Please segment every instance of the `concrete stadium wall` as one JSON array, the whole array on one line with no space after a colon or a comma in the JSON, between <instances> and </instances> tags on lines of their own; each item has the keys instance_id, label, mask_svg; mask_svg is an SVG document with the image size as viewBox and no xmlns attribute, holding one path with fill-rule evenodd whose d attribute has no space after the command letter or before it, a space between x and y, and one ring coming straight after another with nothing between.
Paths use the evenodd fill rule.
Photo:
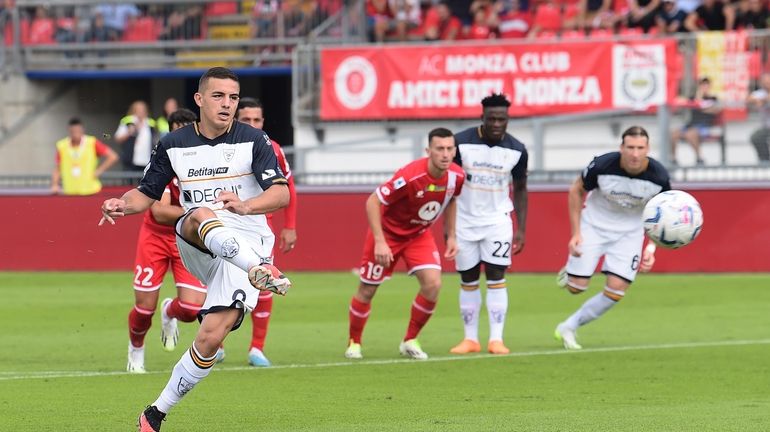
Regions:
<instances>
[{"instance_id":1,"label":"concrete stadium wall","mask_svg":"<svg viewBox=\"0 0 770 432\"><path fill-rule=\"evenodd\" d=\"M118 225L97 227L101 202L106 198L120 194L121 190L111 190L92 197L46 197L0 196L0 205L4 210L0 219L4 228L0 253L0 270L132 270L137 234L142 216L133 216L119 220ZM705 214L703 234L692 244L680 250L659 250L655 272L770 272L770 232L767 228L767 216L770 212L770 189L709 190L687 189L699 199ZM348 271L358 268L367 224L364 211L365 193L340 194L300 193L298 212L298 241L296 249L289 254L276 256L276 263L285 270ZM513 259L512 272L555 272L565 263L569 233L566 204L566 192L530 192L527 239L524 252ZM280 213L276 218L277 228L282 224ZM448 271L453 270L453 263L444 263Z\"/></svg>"}]
</instances>

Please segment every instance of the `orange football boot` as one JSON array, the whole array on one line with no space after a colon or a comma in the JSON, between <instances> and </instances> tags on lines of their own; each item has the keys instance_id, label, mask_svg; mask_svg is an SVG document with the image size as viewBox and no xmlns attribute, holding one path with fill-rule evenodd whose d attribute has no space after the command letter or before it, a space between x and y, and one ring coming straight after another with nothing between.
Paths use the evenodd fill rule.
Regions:
<instances>
[{"instance_id":1,"label":"orange football boot","mask_svg":"<svg viewBox=\"0 0 770 432\"><path fill-rule=\"evenodd\" d=\"M468 339L464 339L464 340L450 350L450 353L456 354L460 354L477 353L481 351L481 347L479 342Z\"/></svg>"}]
</instances>

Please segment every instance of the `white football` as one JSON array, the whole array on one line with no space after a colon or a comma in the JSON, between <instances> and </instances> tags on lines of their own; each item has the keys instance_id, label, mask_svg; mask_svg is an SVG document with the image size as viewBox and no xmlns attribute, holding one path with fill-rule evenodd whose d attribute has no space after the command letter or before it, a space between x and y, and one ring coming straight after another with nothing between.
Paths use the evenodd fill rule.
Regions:
<instances>
[{"instance_id":1,"label":"white football","mask_svg":"<svg viewBox=\"0 0 770 432\"><path fill-rule=\"evenodd\" d=\"M690 243L700 234L703 223L703 214L700 204L692 195L680 190L670 190L659 194L650 199L643 210L643 223L646 234L653 242L664 248L675 249L682 247Z\"/></svg>"}]
</instances>

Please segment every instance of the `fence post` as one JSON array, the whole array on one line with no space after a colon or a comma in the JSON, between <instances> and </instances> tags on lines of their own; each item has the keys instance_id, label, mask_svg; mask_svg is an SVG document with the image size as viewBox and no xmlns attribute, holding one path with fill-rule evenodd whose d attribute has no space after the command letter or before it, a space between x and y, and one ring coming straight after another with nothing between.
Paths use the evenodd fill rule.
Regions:
<instances>
[{"instance_id":1,"label":"fence post","mask_svg":"<svg viewBox=\"0 0 770 432\"><path fill-rule=\"evenodd\" d=\"M535 154L535 165L534 169L541 172L544 168L544 123L542 119L538 117L532 119L533 131L533 147Z\"/></svg>"},{"instance_id":2,"label":"fence post","mask_svg":"<svg viewBox=\"0 0 770 432\"><path fill-rule=\"evenodd\" d=\"M660 148L659 160L664 166L669 167L671 162L670 155L671 144L670 141L670 119L671 111L667 103L663 103L657 107L657 113L658 141Z\"/></svg>"}]
</instances>

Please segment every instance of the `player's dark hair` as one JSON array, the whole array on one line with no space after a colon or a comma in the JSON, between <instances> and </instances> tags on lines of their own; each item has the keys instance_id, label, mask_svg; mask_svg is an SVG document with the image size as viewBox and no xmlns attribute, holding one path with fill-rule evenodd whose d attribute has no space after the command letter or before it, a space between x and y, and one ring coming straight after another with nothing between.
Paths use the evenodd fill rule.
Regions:
<instances>
[{"instance_id":1,"label":"player's dark hair","mask_svg":"<svg viewBox=\"0 0 770 432\"><path fill-rule=\"evenodd\" d=\"M82 121L77 117L72 117L68 122L68 126L81 125L82 125Z\"/></svg>"},{"instance_id":2,"label":"player's dark hair","mask_svg":"<svg viewBox=\"0 0 770 432\"><path fill-rule=\"evenodd\" d=\"M206 72L202 75L199 81L199 91L202 89L208 80L213 78L218 79L229 79L234 81L239 82L237 75L229 69L224 67L213 67Z\"/></svg>"},{"instance_id":3,"label":"player's dark hair","mask_svg":"<svg viewBox=\"0 0 770 432\"><path fill-rule=\"evenodd\" d=\"M511 106L511 103L504 94L500 93L501 94L492 94L482 99L481 103L484 108L493 107L503 107L507 108Z\"/></svg>"},{"instance_id":4,"label":"player's dark hair","mask_svg":"<svg viewBox=\"0 0 770 432\"><path fill-rule=\"evenodd\" d=\"M244 108L262 108L263 106L260 100L256 98L248 97L244 97L239 99L237 110L238 111Z\"/></svg>"},{"instance_id":5,"label":"player's dark hair","mask_svg":"<svg viewBox=\"0 0 770 432\"><path fill-rule=\"evenodd\" d=\"M643 127L639 126L632 126L625 130L622 135L621 139L621 143L624 142L627 136L638 137L645 137L649 143L649 135L647 131Z\"/></svg>"},{"instance_id":6,"label":"player's dark hair","mask_svg":"<svg viewBox=\"0 0 770 432\"><path fill-rule=\"evenodd\" d=\"M434 137L438 137L443 138L452 137L455 135L448 129L444 128L440 127L441 128L436 128L430 131L428 135L428 141L430 145L430 143Z\"/></svg>"},{"instance_id":7,"label":"player's dark hair","mask_svg":"<svg viewBox=\"0 0 770 432\"><path fill-rule=\"evenodd\" d=\"M168 121L170 125L176 124L182 126L193 123L197 120L197 115L189 109L184 108L180 108L169 115Z\"/></svg>"}]
</instances>

